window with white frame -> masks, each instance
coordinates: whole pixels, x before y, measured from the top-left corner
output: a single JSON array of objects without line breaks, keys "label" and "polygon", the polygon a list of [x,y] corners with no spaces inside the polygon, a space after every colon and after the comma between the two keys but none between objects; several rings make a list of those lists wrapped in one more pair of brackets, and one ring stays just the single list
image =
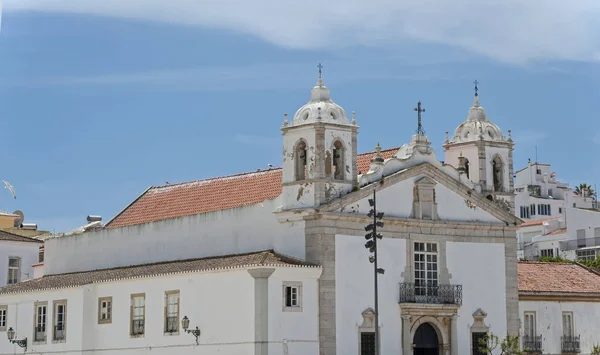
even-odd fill
[{"label": "window with white frame", "polygon": [[536,321],[535,312],[525,312],[524,317],[525,317],[524,330],[524,336],[530,341],[534,340],[533,339],[536,335]]},{"label": "window with white frame", "polygon": [[574,336],[573,321],[573,313],[571,312],[563,312],[562,314],[563,326],[563,336],[568,338],[572,338]]},{"label": "window with white frame", "polygon": [[13,284],[20,282],[21,270],[20,271],[21,265],[21,259],[18,257],[9,257],[8,266],[8,276],[7,283],[8,285]]},{"label": "window with white frame", "polygon": [[145,329],[145,294],[136,294],[131,296],[131,330],[130,334],[134,337],[139,337],[144,335]]},{"label": "window with white frame", "polygon": [[177,333],[179,330],[179,301],[180,295],[179,291],[167,291],[165,294],[165,333],[170,334]]},{"label": "window with white frame", "polygon": [[530,207],[530,213],[531,215],[535,215],[535,209],[536,205],[535,204],[531,204]]},{"label": "window with white frame", "polygon": [[553,190],[552,189],[548,189],[548,196],[553,197]]},{"label": "window with white frame", "polygon": [[541,257],[554,257],[553,250],[554,249],[542,249],[541,252]]},{"label": "window with white frame", "polygon": [[576,231],[577,239],[577,245],[579,248],[584,247],[586,247],[586,230],[584,229],[580,229]]},{"label": "window with white frame", "polygon": [[45,342],[46,340],[47,313],[47,302],[40,302],[35,304],[35,314],[34,337],[34,342]]},{"label": "window with white frame", "polygon": [[112,297],[103,297],[98,299],[98,323],[101,324],[111,323],[112,321]]},{"label": "window with white frame", "polygon": [[414,245],[414,271],[415,295],[418,296],[437,294],[438,278],[438,256],[437,243],[415,242]]},{"label": "window with white frame", "polygon": [[0,331],[6,331],[7,329],[7,313],[8,307],[6,306],[0,306]]},{"label": "window with white frame", "polygon": [[[520,218],[530,218],[530,206],[521,206],[520,209]],[[534,209],[531,209],[531,211],[534,211]],[[533,204],[532,206],[534,206]]]},{"label": "window with white frame", "polygon": [[66,323],[67,317],[66,319],[67,304],[66,300],[54,301],[54,312],[53,316],[54,320],[53,339],[55,341],[66,341]]},{"label": "window with white frame", "polygon": [[594,249],[587,249],[585,250],[576,250],[576,255],[578,260],[587,261],[592,261],[596,259],[596,250]]},{"label": "window with white frame", "polygon": [[283,307],[284,311],[301,311],[302,301],[302,282],[283,282]]}]

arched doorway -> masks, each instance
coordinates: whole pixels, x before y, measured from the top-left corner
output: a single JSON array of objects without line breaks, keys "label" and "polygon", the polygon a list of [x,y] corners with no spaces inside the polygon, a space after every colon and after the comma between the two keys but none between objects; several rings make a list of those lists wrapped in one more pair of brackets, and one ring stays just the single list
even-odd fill
[{"label": "arched doorway", "polygon": [[429,323],[423,323],[418,327],[416,331],[413,340],[414,348],[413,355],[439,355],[439,342],[438,335],[436,331],[433,326]]}]

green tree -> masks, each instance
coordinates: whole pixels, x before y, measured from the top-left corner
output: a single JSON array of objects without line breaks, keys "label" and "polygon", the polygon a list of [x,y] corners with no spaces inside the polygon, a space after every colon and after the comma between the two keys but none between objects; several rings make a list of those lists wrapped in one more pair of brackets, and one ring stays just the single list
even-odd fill
[{"label": "green tree", "polygon": [[585,192],[585,197],[590,197],[595,198],[596,196],[596,191],[591,187],[593,186],[586,184],[588,183],[582,183],[575,187],[574,192],[576,194],[583,197]]},{"label": "green tree", "polygon": [[600,355],[600,346],[596,345],[595,344],[592,350],[591,355]]},{"label": "green tree", "polygon": [[496,348],[500,347],[500,355],[522,355],[525,353],[520,350],[519,336],[512,336],[508,333],[504,339],[498,339],[500,338],[491,332],[480,339],[479,343],[480,347],[479,350],[486,354],[491,355]]}]

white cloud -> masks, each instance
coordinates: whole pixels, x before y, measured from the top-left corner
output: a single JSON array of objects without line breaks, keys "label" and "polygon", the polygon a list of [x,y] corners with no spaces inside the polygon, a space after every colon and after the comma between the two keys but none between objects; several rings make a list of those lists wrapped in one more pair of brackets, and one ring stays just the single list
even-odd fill
[{"label": "white cloud", "polygon": [[331,48],[356,44],[392,46],[403,40],[415,40],[449,45],[506,62],[517,63],[539,60],[563,60],[592,61],[600,59],[600,20],[600,0],[581,0],[575,1],[553,0],[536,1],[508,0],[483,1],[479,0],[425,0],[419,1],[393,0],[287,0],[94,0],[5,0],[5,10],[10,11],[50,11],[100,15],[233,30],[253,35],[280,46],[300,49]]}]

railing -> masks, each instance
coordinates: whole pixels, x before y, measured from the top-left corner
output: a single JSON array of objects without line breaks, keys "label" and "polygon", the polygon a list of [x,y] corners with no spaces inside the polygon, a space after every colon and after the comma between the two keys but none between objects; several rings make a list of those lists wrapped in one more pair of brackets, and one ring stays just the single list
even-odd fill
[{"label": "railing", "polygon": [[564,241],[559,242],[560,250],[573,250],[586,247],[591,247],[600,246],[600,237],[595,237],[591,238],[580,239]]},{"label": "railing", "polygon": [[579,335],[577,336],[562,336],[561,339],[561,349],[563,353],[579,353],[580,351],[580,337]]},{"label": "railing", "polygon": [[542,337],[541,335],[535,336],[531,336],[525,335],[523,338],[523,348],[525,352],[542,352]]},{"label": "railing", "polygon": [[64,325],[57,325],[59,326],[54,326],[54,330],[53,337],[54,335],[54,340],[58,341],[65,340],[65,329]]},{"label": "railing", "polygon": [[426,286],[417,286],[413,283],[401,283],[400,286],[399,299],[399,303],[413,303],[436,304],[449,304],[462,305],[462,285],[448,285]]},{"label": "railing", "polygon": [[144,333],[144,319],[138,319],[132,321],[132,330],[131,335],[134,336],[139,335],[143,335]]},{"label": "railing", "polygon": [[165,332],[168,333],[174,333],[178,331],[178,317],[166,317],[165,324]]},{"label": "railing", "polygon": [[34,341],[46,341],[46,330],[45,326],[37,326],[34,330]]}]

